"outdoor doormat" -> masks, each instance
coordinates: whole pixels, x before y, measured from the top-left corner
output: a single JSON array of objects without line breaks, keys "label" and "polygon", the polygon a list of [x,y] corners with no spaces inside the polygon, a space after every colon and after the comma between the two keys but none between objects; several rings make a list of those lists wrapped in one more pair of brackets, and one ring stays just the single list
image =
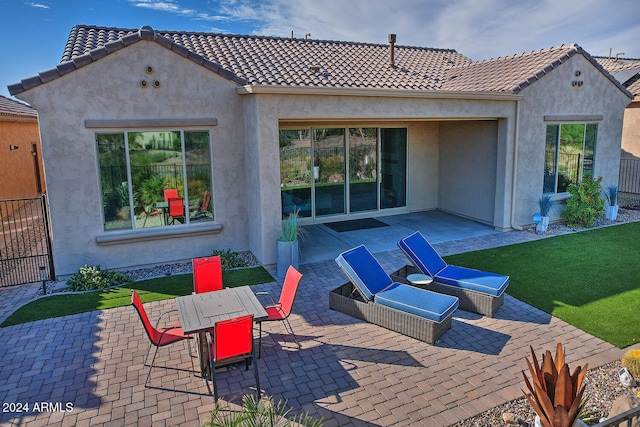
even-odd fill
[{"label": "outdoor doormat", "polygon": [[344,221],[325,223],[324,225],[337,232],[345,232],[389,226],[389,224],[383,222],[373,218],[365,218],[363,219],[359,219]]}]

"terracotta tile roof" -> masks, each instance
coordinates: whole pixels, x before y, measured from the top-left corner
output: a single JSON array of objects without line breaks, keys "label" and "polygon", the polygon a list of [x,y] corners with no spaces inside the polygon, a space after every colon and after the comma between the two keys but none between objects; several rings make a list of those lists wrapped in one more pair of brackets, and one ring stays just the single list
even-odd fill
[{"label": "terracotta tile roof", "polygon": [[583,55],[624,91],[620,84],[614,79],[587,53],[580,46],[573,44],[565,44],[559,46],[520,54],[474,62],[466,66],[456,68],[449,70],[446,82],[442,85],[442,90],[463,91],[488,91],[505,92],[517,94],[523,89],[540,79],[577,54]]},{"label": "terracotta tile roof", "polygon": [[[470,63],[472,61],[453,50],[395,46],[395,68],[390,67],[389,45],[252,36],[170,31],[156,31],[159,35],[171,41],[174,46],[180,46],[230,72],[248,84],[255,85],[278,85],[334,87],[359,87],[413,89],[437,89],[447,69],[453,66]],[[62,62],[73,60],[110,43],[116,43],[124,37],[135,35],[138,30],[110,28],[88,27],[74,27],[62,58]]]},{"label": "terracotta tile roof", "polygon": [[515,94],[578,52],[592,58],[576,45],[568,45],[522,54],[476,62],[453,50],[394,45],[394,67],[390,67],[390,45],[377,44],[188,32],[156,31],[146,25],[139,30],[89,26],[82,25],[72,28],[60,65],[8,87],[11,94],[16,94],[61,76],[141,40],[151,40],[241,85],[392,89],[403,90],[491,92]]},{"label": "terracotta tile roof", "polygon": [[593,58],[635,96],[640,96],[640,59],[603,57],[595,57]]},{"label": "terracotta tile roof", "polygon": [[72,29],[60,64],[56,67],[9,86],[10,93],[16,94],[77,69],[140,40],[154,40],[163,46],[202,65],[215,72],[242,85],[275,85],[321,87],[376,88],[438,90],[448,69],[455,66],[471,63],[470,59],[451,49],[437,49],[401,46],[396,45],[394,51],[395,67],[390,67],[389,45],[221,34],[166,31],[155,31],[149,27],[143,27],[139,30],[88,26],[77,26]]},{"label": "terracotta tile roof", "polygon": [[37,119],[37,111],[28,105],[19,101],[8,98],[0,95],[0,120],[19,119]]}]

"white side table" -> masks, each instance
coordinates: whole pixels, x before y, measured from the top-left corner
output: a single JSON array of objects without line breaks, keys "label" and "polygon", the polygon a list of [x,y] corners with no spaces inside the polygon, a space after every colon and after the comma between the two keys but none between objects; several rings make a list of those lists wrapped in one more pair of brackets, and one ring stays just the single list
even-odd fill
[{"label": "white side table", "polygon": [[433,278],[431,276],[422,274],[410,274],[406,277],[409,282],[410,282],[415,285],[425,285],[429,284],[433,282]]}]

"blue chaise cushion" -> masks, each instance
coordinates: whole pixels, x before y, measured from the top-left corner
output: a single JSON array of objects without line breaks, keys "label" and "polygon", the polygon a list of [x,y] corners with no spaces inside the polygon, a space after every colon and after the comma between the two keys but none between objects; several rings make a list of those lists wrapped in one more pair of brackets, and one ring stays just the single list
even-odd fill
[{"label": "blue chaise cushion", "polygon": [[335,261],[344,271],[354,285],[359,291],[365,299],[369,301],[373,300],[375,294],[388,287],[393,281],[380,265],[377,261],[364,245],[359,246],[344,252],[337,257]]},{"label": "blue chaise cushion", "polygon": [[458,287],[498,297],[502,294],[507,287],[510,280],[508,276],[498,274],[469,268],[449,265],[432,278],[437,282]]},{"label": "blue chaise cushion", "polygon": [[458,308],[458,298],[433,292],[426,290],[398,283],[392,283],[390,286],[375,295],[374,302],[404,312],[409,313],[440,323],[453,313]]},{"label": "blue chaise cushion", "polygon": [[416,231],[416,232],[401,240],[398,244],[400,248],[409,258],[415,266],[424,273],[433,277],[439,272],[447,266],[447,264],[423,236],[420,232]]},{"label": "blue chaise cushion", "polygon": [[507,287],[510,280],[508,276],[458,266],[448,265],[428,242],[420,232],[416,232],[401,240],[398,245],[416,267],[423,273],[432,276],[435,281],[444,284],[458,287],[498,297],[502,294]]}]

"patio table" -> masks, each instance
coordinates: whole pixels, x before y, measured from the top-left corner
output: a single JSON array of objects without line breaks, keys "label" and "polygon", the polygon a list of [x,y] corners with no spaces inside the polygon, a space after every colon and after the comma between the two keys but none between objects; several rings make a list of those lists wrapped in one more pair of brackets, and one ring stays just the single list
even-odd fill
[{"label": "patio table", "polygon": [[206,335],[207,330],[212,330],[216,322],[235,318],[245,315],[252,314],[256,323],[267,319],[268,314],[248,285],[234,288],[227,288],[216,291],[177,297],[176,301],[180,323],[185,334],[195,333],[201,370],[203,377],[210,377],[210,358]]}]

